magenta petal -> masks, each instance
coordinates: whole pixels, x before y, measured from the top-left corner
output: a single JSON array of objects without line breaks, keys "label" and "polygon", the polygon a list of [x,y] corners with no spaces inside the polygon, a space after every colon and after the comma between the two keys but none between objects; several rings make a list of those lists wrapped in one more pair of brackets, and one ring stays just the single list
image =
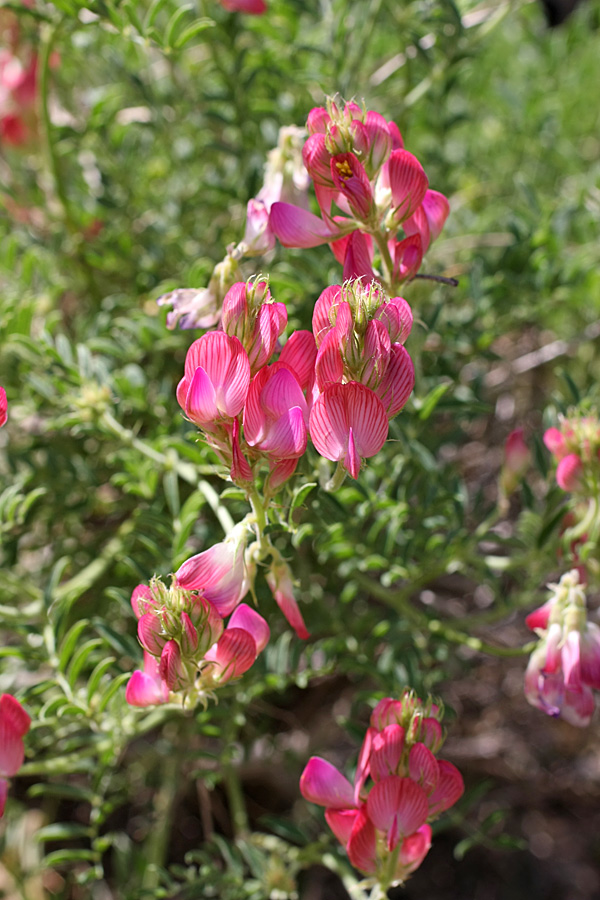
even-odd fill
[{"label": "magenta petal", "polygon": [[566,444],[565,439],[562,433],[559,429],[553,427],[546,430],[543,437],[544,443],[549,451],[560,461],[566,454]]},{"label": "magenta petal", "polygon": [[330,809],[325,809],[325,818],[330,828],[340,843],[345,847],[351,835],[354,824],[359,813],[357,809]]},{"label": "magenta petal", "polygon": [[298,457],[284,459],[272,459],[270,468],[269,481],[270,488],[274,490],[278,488],[294,474],[298,463]]},{"label": "magenta petal", "polygon": [[[321,346],[322,341],[327,333],[334,327],[337,317],[336,307],[342,302],[342,285],[329,285],[321,294],[317,300],[314,307],[312,321],[312,329],[314,334],[317,347]],[[339,262],[344,262],[342,258]]]},{"label": "magenta petal", "polygon": [[338,229],[332,229],[321,219],[308,211],[287,203],[277,202],[272,205],[270,213],[270,227],[284,247],[310,248],[329,242],[339,237]]},{"label": "magenta petal", "polygon": [[348,809],[355,807],[352,787],[347,779],[330,763],[320,757],[312,757],[307,764],[300,779],[300,791],[306,800],[331,809]]},{"label": "magenta petal", "polygon": [[365,735],[358,759],[354,783],[354,794],[355,802],[358,806],[362,789],[370,773],[371,755],[372,744],[374,736],[378,732],[373,727],[369,727]]},{"label": "magenta petal", "polygon": [[0,718],[0,777],[13,776],[24,762],[24,746],[22,737],[15,733],[8,723],[4,719]]},{"label": "magenta petal", "polygon": [[[7,797],[9,784],[7,780],[3,778],[0,778],[0,819],[3,816]],[[1,425],[5,423],[0,422]]]},{"label": "magenta petal", "polygon": [[219,542],[208,549],[192,557],[183,563],[175,575],[177,583],[180,587],[189,590],[203,590],[208,586],[214,586],[230,572],[233,564],[235,552],[233,544],[229,542]]},{"label": "magenta petal", "polygon": [[168,699],[168,689],[166,685],[141,671],[137,670],[132,675],[127,685],[125,695],[126,702],[130,705],[138,707],[143,707],[165,703]]},{"label": "magenta petal", "polygon": [[148,612],[141,616],[138,622],[138,638],[144,649],[154,656],[159,657],[168,638],[163,634],[160,620],[155,612]]},{"label": "magenta petal", "polygon": [[344,459],[344,466],[353,478],[357,479],[360,471],[361,463],[361,458],[357,451],[355,444],[353,430],[350,426],[348,437],[348,450]]},{"label": "magenta petal", "polygon": [[376,276],[373,270],[373,245],[371,236],[355,230],[350,236],[346,248],[343,263],[343,274],[344,280],[362,278],[369,282]]},{"label": "magenta petal", "polygon": [[6,729],[16,736],[22,738],[28,731],[31,725],[31,718],[18,700],[10,694],[5,694],[0,695],[0,721],[5,725]]},{"label": "magenta petal", "polygon": [[295,631],[299,638],[305,640],[310,636],[307,630],[301,613],[294,595],[291,577],[287,564],[272,569],[265,577],[277,604],[288,622]]},{"label": "magenta petal", "polygon": [[582,683],[596,689],[600,689],[600,628],[593,623],[588,622],[580,644],[580,677]]},{"label": "magenta petal", "polygon": [[212,382],[203,368],[197,367],[189,387],[185,401],[184,411],[189,419],[200,426],[213,422],[219,418],[220,412],[216,402],[216,392]]},{"label": "magenta petal", "polygon": [[392,775],[376,783],[373,787],[367,800],[367,811],[376,828],[388,834],[388,849],[393,849],[400,838],[411,834],[427,821],[429,810],[427,796],[423,789],[409,778],[402,778]]},{"label": "magenta petal", "polygon": [[337,333],[335,328],[327,333],[322,342],[316,357],[315,366],[316,383],[321,391],[329,385],[341,382],[344,374],[344,366]]},{"label": "magenta petal", "polygon": [[403,880],[419,867],[431,846],[432,831],[430,826],[424,824],[418,831],[404,839],[398,858],[398,866],[396,872],[396,877]]},{"label": "magenta petal", "polygon": [[306,413],[306,402],[301,387],[292,371],[280,362],[270,370],[270,376],[263,388],[260,395],[260,402],[264,412],[274,420],[288,412],[294,407],[298,407]]},{"label": "magenta petal", "polygon": [[556,474],[556,480],[558,485],[562,490],[570,492],[579,490],[582,486],[583,463],[579,455],[575,453],[570,453],[562,458],[558,464]]},{"label": "magenta petal", "polygon": [[377,837],[375,827],[367,814],[364,805],[357,814],[347,846],[348,857],[352,865],[365,874],[374,874],[377,870],[378,865],[377,858]]},{"label": "magenta petal", "polygon": [[464,792],[464,783],[461,774],[455,766],[446,760],[438,760],[439,779],[436,787],[429,797],[429,813],[427,818],[430,820],[454,805]]},{"label": "magenta petal", "polygon": [[379,452],[385,442],[388,432],[388,423],[384,408],[375,393],[363,385],[351,381],[346,385],[338,386],[343,388],[347,406],[349,423],[352,425],[353,437],[357,453],[364,458],[372,456]]},{"label": "magenta petal", "polygon": [[595,708],[594,696],[592,691],[588,686],[583,686],[578,690],[567,688],[565,690],[560,713],[565,720],[576,727],[585,727],[589,724]]},{"label": "magenta petal", "polygon": [[433,241],[440,235],[450,211],[450,206],[448,200],[442,193],[432,190],[427,190],[422,205],[425,211],[430,231],[430,240]]},{"label": "magenta petal", "polygon": [[227,628],[239,628],[247,632],[255,641],[257,654],[261,652],[266,646],[269,640],[270,634],[270,629],[265,619],[256,611],[246,604],[242,603],[234,610],[231,616]]},{"label": "magenta petal", "polygon": [[133,590],[131,598],[131,605],[137,620],[144,614],[151,611],[156,608],[157,604],[148,585],[140,584]]},{"label": "magenta petal", "polygon": [[552,598],[540,607],[536,609],[525,618],[525,622],[528,628],[532,630],[540,629],[545,630],[548,626],[550,614],[555,604],[555,598]]},{"label": "magenta petal", "polygon": [[265,367],[259,371],[252,381],[250,385],[243,413],[243,423],[245,439],[250,446],[254,446],[260,443],[265,435],[267,427],[267,420],[260,399],[263,388],[269,377],[270,368]]}]

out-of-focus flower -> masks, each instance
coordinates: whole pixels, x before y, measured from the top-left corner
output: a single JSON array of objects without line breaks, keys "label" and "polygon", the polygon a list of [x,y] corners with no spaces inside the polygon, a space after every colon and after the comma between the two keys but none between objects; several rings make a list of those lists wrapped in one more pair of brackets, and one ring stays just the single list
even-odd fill
[{"label": "out-of-focus flower", "polygon": [[230,12],[240,12],[255,15],[260,15],[267,11],[267,6],[264,0],[220,0],[223,7]]},{"label": "out-of-focus flower", "polygon": [[274,560],[271,564],[270,569],[266,576],[267,582],[279,607],[299,638],[306,640],[309,636],[303,618],[294,595],[291,570],[283,560]]},{"label": "out-of-focus flower", "polygon": [[6,423],[7,419],[7,411],[8,407],[6,393],[4,388],[0,385],[0,428]]},{"label": "out-of-focus flower", "polygon": [[529,703],[551,716],[563,718],[572,724],[583,728],[589,724],[595,707],[592,689],[600,689],[600,628],[587,620],[585,593],[578,570],[574,569],[562,576],[559,583],[549,585],[550,596],[546,603],[525,618],[527,625],[538,634],[540,640],[530,659],[525,676],[525,695]]},{"label": "out-of-focus flower", "polygon": [[566,416],[560,417],[559,426],[547,429],[544,435],[544,443],[558,462],[556,474],[557,482],[563,490],[590,497],[597,493],[596,485],[600,476],[600,420],[596,414],[589,413],[583,414],[573,411]]},{"label": "out-of-focus flower", "polygon": [[516,489],[531,463],[531,452],[524,438],[524,428],[517,428],[510,433],[505,443],[504,454],[504,462],[500,476],[500,492],[505,497],[509,497]]},{"label": "out-of-focus flower", "polygon": [[23,64],[20,58],[7,49],[1,49],[0,54],[0,143],[17,147],[26,143],[34,136],[37,126],[36,106],[38,57],[33,53],[27,65]]},{"label": "out-of-focus flower", "polygon": [[0,699],[0,817],[3,816],[9,784],[8,779],[15,775],[23,763],[24,759],[24,745],[23,738],[30,728],[31,718],[20,703],[11,694],[1,694]]},{"label": "out-of-focus flower", "polygon": [[180,288],[163,295],[157,299],[158,305],[170,307],[167,317],[167,328],[174,329],[178,324],[181,329],[209,328],[217,324],[221,316],[221,311],[224,297],[235,282],[240,280],[239,258],[232,249],[215,267],[206,288]]},{"label": "out-of-focus flower", "polygon": [[421,864],[431,844],[431,822],[456,802],[464,791],[463,781],[457,769],[447,761],[437,759],[434,752],[441,744],[440,711],[435,704],[423,704],[408,690],[401,700],[383,699],[372,713],[371,723],[360,751],[354,786],[330,763],[318,757],[310,759],[301,777],[300,788],[305,799],[325,807],[325,819],[337,838],[345,847],[351,863],[363,873],[374,877],[385,891],[391,885],[401,883]]}]

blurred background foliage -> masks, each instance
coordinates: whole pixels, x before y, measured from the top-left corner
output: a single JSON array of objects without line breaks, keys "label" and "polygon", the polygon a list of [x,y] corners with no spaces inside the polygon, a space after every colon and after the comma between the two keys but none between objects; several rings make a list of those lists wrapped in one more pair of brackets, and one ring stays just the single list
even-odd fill
[{"label": "blurred background foliage", "polygon": [[[562,28],[549,31],[537,3],[434,0],[272,0],[262,18],[227,13],[216,0],[191,3],[63,0],[29,7],[3,2],[0,15],[18,15],[23,44],[41,56],[36,138],[23,148],[0,146],[0,380],[9,395],[9,425],[0,432],[1,691],[17,691],[34,717],[29,757],[7,813],[0,890],[6,897],[140,897],[329,898],[348,896],[320,862],[351,884],[350,868],[323,830],[321,814],[297,802],[297,777],[311,752],[352,766],[373,697],[397,694],[405,684],[449,698],[448,723],[461,734],[456,713],[474,714],[452,687],[476,676],[483,649],[506,656],[498,681],[525,666],[517,646],[527,638],[513,611],[538,604],[540,587],[555,574],[561,492],[547,486],[541,427],[574,402],[598,403],[599,366],[594,344],[600,299],[600,110],[598,106],[600,6],[584,3]],[[142,712],[125,707],[123,684],[141,658],[128,597],[137,582],[172,571],[188,556],[223,536],[213,497],[198,487],[199,477],[223,491],[215,460],[182,417],[173,394],[193,332],[169,332],[155,298],[175,287],[202,287],[227,246],[243,234],[246,201],[260,188],[265,157],[282,125],[303,124],[309,109],[337,92],[395,120],[435,187],[449,196],[453,213],[423,270],[460,278],[459,288],[414,281],[404,292],[419,319],[408,344],[419,373],[414,397],[392,427],[388,444],[355,482],[330,496],[316,486],[294,512],[283,508],[277,545],[292,564],[311,637],[305,645],[292,636],[266,591],[258,597],[273,632],[270,647],[239,685],[223,691],[218,705],[188,717],[173,709]],[[470,789],[453,819],[438,872],[454,867],[443,883],[419,872],[405,896],[462,897],[469,882],[449,860],[479,846],[492,855],[520,844],[521,822],[505,833],[502,812],[494,805],[480,813],[483,773],[462,768]],[[296,327],[309,327],[314,300],[341,273],[327,247],[307,251],[281,250],[260,265]],[[499,522],[496,487],[504,437],[517,424],[537,446],[535,472]],[[294,487],[319,478],[317,455],[309,455],[284,501],[290,506]],[[525,863],[509,892],[484,896],[535,897]],[[222,502],[236,519],[246,513],[244,501],[231,490]],[[538,723],[516,689],[516,718]],[[241,794],[250,819],[234,820]],[[585,879],[568,897],[588,897]]]}]

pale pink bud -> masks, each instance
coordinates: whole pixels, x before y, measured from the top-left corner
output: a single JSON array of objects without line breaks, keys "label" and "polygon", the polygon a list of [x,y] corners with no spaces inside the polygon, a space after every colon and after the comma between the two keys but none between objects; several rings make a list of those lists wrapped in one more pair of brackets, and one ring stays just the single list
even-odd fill
[{"label": "pale pink bud", "polygon": [[136,586],[131,597],[131,605],[136,618],[139,619],[145,614],[156,610],[158,604],[148,585],[141,584]]},{"label": "pale pink bud", "polygon": [[558,464],[556,474],[556,479],[559,487],[565,491],[575,492],[581,489],[583,485],[583,464],[579,455],[574,452],[563,457]]},{"label": "pale pink bud", "polygon": [[199,638],[198,633],[189,616],[186,612],[182,612],[180,616],[181,628],[181,651],[183,656],[188,657],[193,656],[198,649],[199,643]]},{"label": "pale pink bud", "polygon": [[280,609],[289,623],[295,631],[298,637],[302,639],[307,639],[309,635],[294,595],[290,568],[285,564],[278,565],[272,564],[271,569],[266,576],[267,582]]},{"label": "pale pink bud", "polygon": [[344,466],[353,478],[357,478],[363,459],[375,455],[384,445],[388,432],[388,419],[382,402],[370,389],[356,382],[350,382],[346,384],[333,384],[326,388],[318,397],[312,407],[309,424],[311,438],[318,452],[323,456],[333,461],[343,461]]},{"label": "pale pink bud", "polygon": [[6,423],[7,419],[7,409],[8,407],[6,393],[4,388],[0,385],[0,428]]}]

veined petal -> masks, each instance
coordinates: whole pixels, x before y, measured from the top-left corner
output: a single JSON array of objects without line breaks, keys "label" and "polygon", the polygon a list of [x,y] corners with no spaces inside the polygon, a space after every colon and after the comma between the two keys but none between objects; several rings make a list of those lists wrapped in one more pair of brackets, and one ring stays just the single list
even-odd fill
[{"label": "veined petal", "polygon": [[409,775],[411,779],[421,786],[428,795],[432,793],[438,784],[439,776],[439,767],[436,758],[429,748],[423,743],[417,742],[411,748],[409,754]]},{"label": "veined petal", "polygon": [[162,632],[161,622],[155,612],[148,612],[141,616],[138,621],[138,638],[144,649],[154,656],[160,657],[163,648],[168,639]]},{"label": "veined petal", "polygon": [[373,780],[377,782],[390,775],[396,775],[403,751],[405,740],[405,729],[398,724],[390,724],[380,732],[375,732],[372,739],[372,749],[370,763],[370,769]]},{"label": "veined petal", "polygon": [[310,636],[295,598],[290,572],[287,563],[273,568],[266,575],[266,580],[278,606],[300,639],[305,640]]},{"label": "veined petal", "polygon": [[431,846],[432,831],[430,825],[423,825],[413,834],[404,839],[398,858],[398,865],[396,871],[396,877],[403,880],[419,867]]},{"label": "veined petal", "polygon": [[136,618],[139,619],[142,615],[155,609],[158,603],[153,596],[148,585],[143,584],[139,584],[133,590],[131,598],[131,605]]},{"label": "veined petal", "polygon": [[391,343],[388,331],[383,323],[377,319],[372,319],[367,326],[364,338],[364,353],[366,360],[360,376],[360,381],[375,391],[385,374],[389,364],[391,349]]},{"label": "veined petal", "polygon": [[[329,285],[321,294],[315,303],[312,320],[312,327],[317,348],[321,346],[322,341],[327,333],[334,327],[337,317],[337,313],[336,308],[342,300],[342,285]],[[338,261],[343,262],[343,257]],[[342,242],[336,242],[337,245]]]},{"label": "veined petal", "polygon": [[447,198],[440,192],[433,190],[427,190],[422,204],[429,226],[431,242],[435,241],[440,234],[442,230],[450,212],[450,206]]},{"label": "veined petal", "polygon": [[130,705],[138,707],[143,707],[166,703],[168,700],[169,691],[167,685],[159,679],[155,679],[144,672],[136,670],[132,675],[127,684],[125,695],[126,702]]},{"label": "veined petal", "polygon": [[402,344],[393,344],[390,351],[389,362],[383,377],[375,392],[382,403],[388,418],[393,418],[405,405],[414,387],[415,379],[414,365],[408,352]]},{"label": "veined petal", "polygon": [[307,330],[296,330],[288,339],[279,357],[279,361],[291,370],[295,375],[302,390],[306,391],[315,362],[317,350],[313,333]]},{"label": "veined petal", "polygon": [[373,727],[369,727],[365,735],[358,759],[354,785],[354,798],[357,805],[359,804],[361,791],[370,773],[371,752],[373,739],[377,731]]},{"label": "veined petal", "polygon": [[355,382],[350,382],[346,385],[336,386],[343,389],[347,406],[348,421],[352,426],[356,450],[362,458],[373,456],[383,447],[388,433],[388,423],[384,408],[375,393],[363,385]]},{"label": "veined petal", "polygon": [[449,808],[457,802],[464,792],[464,783],[461,774],[455,766],[446,760],[437,760],[439,775],[437,785],[429,797],[429,805],[428,822]]},{"label": "veined petal", "polygon": [[330,330],[322,341],[315,360],[315,371],[316,383],[321,391],[330,384],[341,382],[344,374],[344,367],[337,333],[335,328]]},{"label": "veined petal", "polygon": [[271,489],[275,490],[291,477],[295,473],[299,458],[294,456],[293,458],[280,459],[274,458],[270,461],[270,465],[269,484]]},{"label": "veined petal", "polygon": [[245,440],[251,446],[258,444],[265,437],[267,426],[267,420],[260,401],[261,393],[269,377],[269,368],[265,367],[258,372],[250,384],[243,414],[243,424]]},{"label": "veined petal", "polygon": [[397,281],[401,281],[412,279],[419,269],[421,265],[424,253],[424,250],[420,234],[414,234],[405,238],[401,241],[393,240],[388,243],[394,264],[393,278]]},{"label": "veined petal", "polygon": [[299,383],[293,372],[280,361],[268,370],[270,375],[260,393],[260,403],[266,414],[274,421],[295,407],[300,408],[307,417],[306,401]]},{"label": "veined petal", "polygon": [[340,843],[345,847],[347,844],[351,835],[354,824],[359,813],[357,809],[334,809],[330,808],[325,810],[325,818],[331,830]]},{"label": "veined petal", "polygon": [[276,458],[292,458],[302,456],[306,450],[307,440],[307,430],[305,420],[307,416],[305,399],[302,397],[304,410],[297,406],[282,414],[270,428],[266,437],[260,444],[260,449]]},{"label": "veined petal", "polygon": [[376,873],[378,865],[377,858],[377,837],[375,827],[368,815],[364,804],[357,814],[347,846],[348,857],[352,865],[362,872],[367,875]]},{"label": "veined petal", "polygon": [[360,231],[354,231],[349,237],[345,250],[343,262],[343,274],[344,280],[363,278],[367,281],[371,281],[375,276],[373,269],[373,246],[372,237]]},{"label": "veined petal", "polygon": [[428,180],[422,166],[414,155],[403,149],[392,151],[387,162],[389,182],[392,194],[392,203],[395,210],[395,217],[398,222],[402,222],[410,216],[422,203],[428,187]]},{"label": "veined petal", "polygon": [[256,611],[246,604],[242,603],[234,610],[231,616],[227,628],[240,628],[249,633],[256,643],[257,654],[263,651],[270,639],[270,629],[265,619]]},{"label": "veined petal", "polygon": [[4,813],[6,801],[8,793],[9,782],[5,779],[0,777],[0,818],[2,818]]},{"label": "veined petal", "polygon": [[214,586],[231,571],[234,560],[234,545],[230,542],[219,542],[208,549],[186,560],[175,574],[177,584],[181,587],[188,590],[203,590],[208,586]]},{"label": "veined petal", "polygon": [[28,732],[31,725],[31,718],[18,700],[10,694],[3,693],[0,697],[0,719],[5,725],[7,729],[18,737],[22,737]]},{"label": "veined petal", "polygon": [[351,476],[355,479],[357,479],[360,471],[361,463],[361,458],[357,450],[354,439],[353,429],[350,426],[348,436],[348,449],[344,461],[344,466]]},{"label": "veined petal", "polygon": [[217,671],[211,673],[219,682],[224,683],[245,673],[254,663],[258,654],[257,645],[252,635],[242,627],[228,627],[215,646],[205,655],[205,659],[214,663]]},{"label": "veined petal", "polygon": [[353,789],[348,780],[329,762],[319,757],[312,757],[307,764],[300,779],[300,791],[303,797],[313,803],[332,809],[348,809],[354,807]]},{"label": "veined petal", "polygon": [[184,409],[188,418],[196,424],[200,425],[209,424],[220,418],[220,411],[217,405],[217,397],[214,385],[205,371],[202,367],[198,367],[193,376],[186,396]]},{"label": "veined petal", "polygon": [[422,788],[409,778],[402,778],[395,776],[389,776],[374,784],[367,800],[367,812],[376,827],[388,835],[388,849],[393,850],[400,839],[413,833],[426,822],[429,812],[427,797]]},{"label": "veined petal", "polygon": [[306,210],[287,203],[277,202],[272,205],[270,213],[270,227],[284,247],[291,247],[308,248],[318,246],[336,239],[339,235],[338,228],[332,229],[323,220]]},{"label": "veined petal", "polygon": [[390,338],[391,344],[397,343],[404,344],[410,334],[413,323],[413,316],[411,308],[407,301],[400,297],[394,297],[387,302],[382,304],[375,312],[375,318],[382,322],[388,331]]}]

